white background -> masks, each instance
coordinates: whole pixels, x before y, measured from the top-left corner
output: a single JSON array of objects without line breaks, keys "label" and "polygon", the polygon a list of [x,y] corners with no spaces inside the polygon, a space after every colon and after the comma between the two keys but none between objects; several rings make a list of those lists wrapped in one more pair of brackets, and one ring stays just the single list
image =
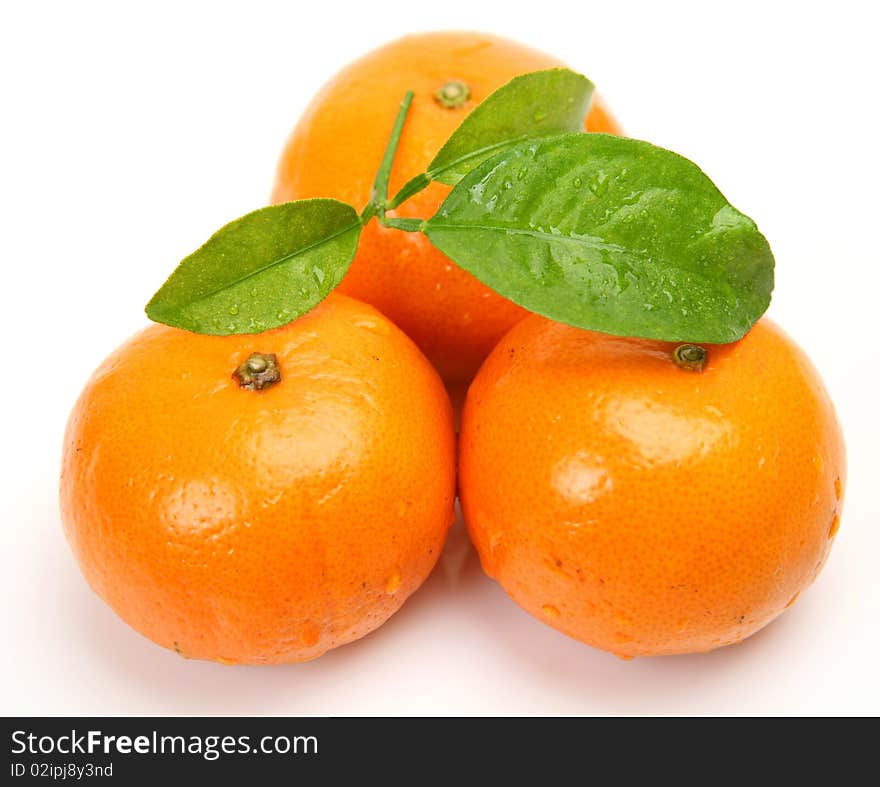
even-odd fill
[{"label": "white background", "polygon": [[[7,3],[0,14],[0,162],[3,354],[0,526],[2,530],[2,713],[231,714],[474,713],[880,713],[877,661],[880,644],[880,467],[878,179],[878,26],[869,3],[672,2],[408,3],[260,3]],[[785,616],[743,645],[706,655],[623,662],[564,637],[524,614],[481,572],[463,534],[457,530],[436,573],[397,616],[375,634],[306,665],[238,669],[183,660],[133,633],[84,585],[61,533],[56,497],[60,442],[67,413],[89,373],[108,352],[146,322],[141,308],[175,264],[223,223],[266,202],[280,148],[309,97],[340,65],[404,32],[463,26],[509,36],[553,53],[593,79],[631,135],[669,147],[698,161],[737,207],[756,218],[777,254],[777,289],[770,314],[801,343],[826,377],[848,440],[849,484],[840,534],[823,576]]]}]

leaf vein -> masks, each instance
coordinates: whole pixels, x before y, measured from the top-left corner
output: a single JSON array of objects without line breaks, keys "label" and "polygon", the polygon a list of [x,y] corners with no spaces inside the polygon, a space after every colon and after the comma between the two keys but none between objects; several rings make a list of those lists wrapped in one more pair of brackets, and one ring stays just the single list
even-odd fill
[{"label": "leaf vein", "polygon": [[[578,246],[583,245],[603,251],[616,252],[664,267],[675,269],[706,283],[712,286],[713,279],[695,270],[679,265],[665,258],[658,259],[656,255],[625,247],[590,236],[573,237],[540,230],[504,227],[495,225],[467,224],[462,223],[448,224],[431,220],[426,229],[429,231],[436,228],[455,231],[468,230],[480,230],[501,233],[508,235],[523,235],[546,241]],[[723,288],[729,297],[732,297],[732,289],[728,286]]]},{"label": "leaf vein", "polygon": [[354,229],[358,228],[361,224],[360,219],[332,234],[313,242],[237,278],[221,285],[208,292],[192,298],[188,301],[188,305],[201,302],[223,291],[237,286],[253,278],[308,252],[322,245],[330,242]]}]

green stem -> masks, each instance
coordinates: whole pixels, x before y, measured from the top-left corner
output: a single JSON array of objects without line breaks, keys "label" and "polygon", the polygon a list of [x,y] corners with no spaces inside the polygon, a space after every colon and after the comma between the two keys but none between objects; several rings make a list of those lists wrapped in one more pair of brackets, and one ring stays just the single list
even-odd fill
[{"label": "green stem", "polygon": [[388,217],[380,215],[379,220],[382,225],[387,227],[409,232],[420,232],[426,222],[422,219],[416,218],[402,218]]},{"label": "green stem", "polygon": [[386,205],[386,210],[392,210],[425,188],[431,183],[433,179],[429,173],[426,172],[414,177],[405,184],[400,190]]},{"label": "green stem", "polygon": [[381,216],[384,211],[388,195],[388,184],[395,155],[401,136],[406,117],[414,96],[413,91],[408,91],[402,101],[387,145],[378,171],[373,186],[371,203]]}]

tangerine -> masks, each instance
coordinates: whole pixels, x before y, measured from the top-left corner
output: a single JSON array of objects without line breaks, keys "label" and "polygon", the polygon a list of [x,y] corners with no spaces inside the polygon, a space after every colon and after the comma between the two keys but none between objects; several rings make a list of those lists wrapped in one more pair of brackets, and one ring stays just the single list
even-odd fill
[{"label": "tangerine", "polygon": [[393,614],[427,577],[439,555],[454,514],[455,457],[451,407],[439,376],[413,343],[375,308],[334,293],[308,314],[283,327],[259,335],[205,336],[155,324],[130,339],[106,359],[85,387],[71,415],[64,442],[60,507],[66,535],[88,583],[127,623],[152,640],[187,657],[248,664],[303,661],[368,634]]},{"label": "tangerine", "polygon": [[[393,195],[410,178],[422,172],[469,111],[498,88],[520,74],[563,65],[554,58],[512,42],[484,34],[460,32],[410,35],[379,48],[344,68],[320,91],[299,121],[282,154],[272,195],[273,203],[313,197],[334,197],[361,209],[370,199],[373,182],[401,101],[408,89],[415,92],[392,170],[389,193]],[[488,352],[507,330],[528,313],[482,284],[435,248],[420,234],[387,229],[374,220],[364,228],[355,259],[339,290],[374,305],[411,336],[452,387],[469,382]],[[388,215],[428,218],[434,214],[450,188],[435,182]],[[594,99],[586,124],[587,130],[622,133],[600,99]],[[435,92],[447,85],[466,85],[470,95],[462,105],[450,108],[436,99]]]},{"label": "tangerine", "polygon": [[844,444],[834,410],[820,378],[802,351],[775,324],[764,318],[739,342],[702,348],[592,333],[532,315],[514,327],[492,352],[470,387],[461,419],[459,485],[464,517],[484,568],[529,613],[574,638],[625,657],[700,652],[743,640],[781,614],[818,575],[838,531],[845,480]]}]

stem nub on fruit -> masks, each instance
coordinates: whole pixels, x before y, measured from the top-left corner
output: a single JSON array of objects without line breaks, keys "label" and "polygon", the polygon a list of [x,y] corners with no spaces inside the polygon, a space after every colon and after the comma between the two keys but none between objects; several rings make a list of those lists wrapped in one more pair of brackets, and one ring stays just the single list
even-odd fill
[{"label": "stem nub on fruit", "polygon": [[673,353],[673,360],[680,368],[691,371],[701,371],[705,365],[708,354],[706,349],[697,345],[691,344],[683,344],[676,347]]},{"label": "stem nub on fruit", "polygon": [[470,98],[471,92],[470,86],[459,80],[450,80],[435,91],[434,96],[435,100],[442,106],[449,109],[459,108]]},{"label": "stem nub on fruit", "polygon": [[275,354],[265,354],[254,352],[233,372],[233,376],[238,382],[240,387],[250,390],[260,391],[273,385],[281,380],[281,371]]}]

